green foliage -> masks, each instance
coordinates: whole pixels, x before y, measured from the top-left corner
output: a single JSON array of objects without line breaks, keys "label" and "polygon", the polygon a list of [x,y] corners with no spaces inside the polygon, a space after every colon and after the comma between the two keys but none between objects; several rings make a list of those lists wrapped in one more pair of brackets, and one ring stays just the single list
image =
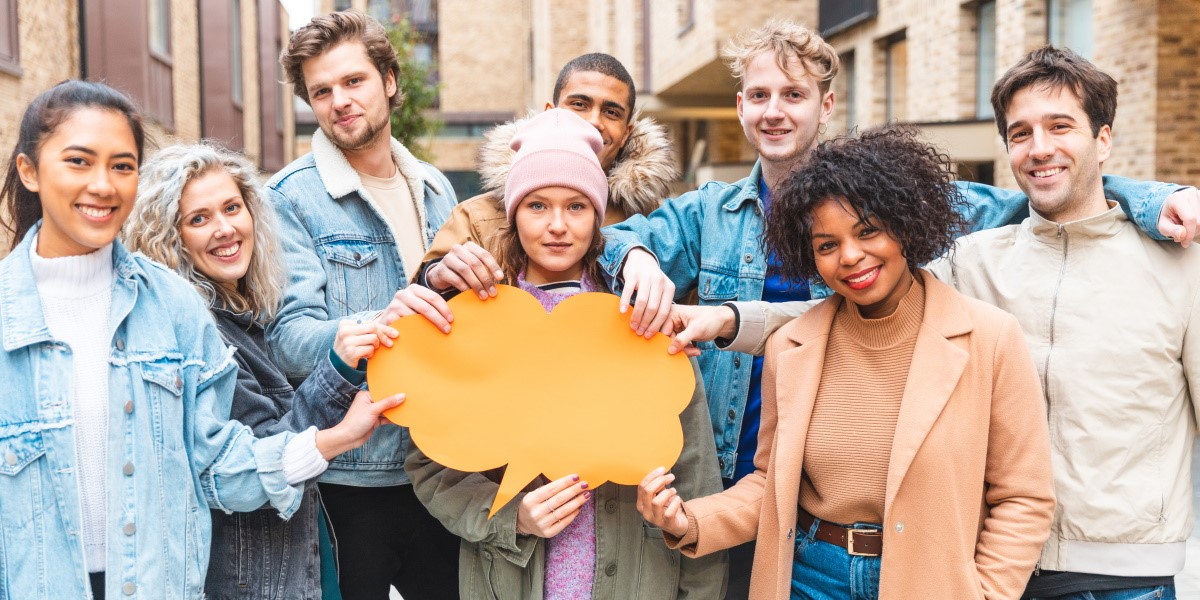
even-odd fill
[{"label": "green foliage", "polygon": [[420,40],[419,34],[412,29],[406,18],[393,23],[388,29],[388,36],[398,55],[400,70],[397,80],[397,85],[403,99],[402,105],[391,113],[391,134],[417,157],[428,162],[433,157],[424,140],[438,131],[442,123],[429,115],[436,101],[438,92],[437,85],[429,83],[431,66],[420,63],[414,56],[414,48]]}]

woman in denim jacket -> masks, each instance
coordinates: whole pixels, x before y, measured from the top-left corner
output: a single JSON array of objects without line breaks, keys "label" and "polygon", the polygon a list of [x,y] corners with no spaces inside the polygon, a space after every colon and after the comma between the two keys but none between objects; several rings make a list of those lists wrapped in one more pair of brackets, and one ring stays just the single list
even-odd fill
[{"label": "woman in denim jacket", "polygon": [[[382,337],[390,345],[389,328],[375,323],[341,322],[333,349],[296,391],[268,355],[263,326],[275,315],[286,278],[273,210],[263,202],[253,166],[240,155],[203,144],[171,146],[160,151],[143,167],[138,201],[122,236],[128,246],[167,266],[188,280],[208,303],[221,335],[235,350],[238,372],[231,417],[251,427],[257,437],[335,425],[345,414],[366,375],[352,366],[372,353]],[[321,515],[319,494],[315,481],[306,484],[299,512],[289,520],[281,520],[271,508],[229,515],[213,510],[214,532],[206,590],[209,599],[330,600],[340,599],[329,534]]]},{"label": "woman in denim jacket", "polygon": [[202,598],[211,531],[208,508],[249,512],[269,503],[286,519],[299,509],[303,482],[320,473],[330,457],[362,443],[379,422],[379,413],[399,403],[398,396],[372,405],[364,394],[357,397],[341,426],[319,432],[314,428],[257,440],[248,426],[228,419],[236,375],[235,364],[195,289],[169,270],[127,250],[115,238],[134,204],[144,140],[141,121],[128,98],[102,84],[67,80],[36,97],[25,112],[0,195],[15,245],[0,265],[0,380],[5,382],[0,419],[0,598],[28,600],[103,597]]}]

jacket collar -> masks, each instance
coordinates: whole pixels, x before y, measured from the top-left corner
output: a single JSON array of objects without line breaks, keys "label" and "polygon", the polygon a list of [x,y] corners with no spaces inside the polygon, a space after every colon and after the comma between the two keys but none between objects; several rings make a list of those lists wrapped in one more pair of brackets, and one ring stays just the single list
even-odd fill
[{"label": "jacket collar", "polygon": [[[679,174],[674,160],[674,150],[668,139],[664,128],[652,119],[635,115],[629,137],[608,172],[609,203],[624,210],[628,214],[648,214],[658,207],[664,199],[670,197],[670,183],[677,179]],[[510,146],[513,138],[523,123],[537,113],[532,112],[524,118],[500,125],[488,131],[478,153],[479,170],[485,192],[498,197],[503,197],[505,183],[515,155]]]},{"label": "jacket collar", "polygon": [[[33,273],[30,255],[32,241],[41,225],[40,220],[25,235],[21,242],[0,264],[0,333],[4,350],[9,352],[28,345],[51,340],[52,336],[45,322]],[[148,284],[146,273],[130,252],[118,240],[113,242],[113,254],[114,274],[117,282],[140,280]],[[113,299],[114,312],[119,310],[118,298]]]},{"label": "jacket collar", "polygon": [[[954,290],[925,271],[919,270],[926,292],[923,320],[918,332],[909,375],[903,392],[887,477],[885,507],[890,506],[913,459],[955,389],[969,358],[968,353],[953,339],[973,331],[973,322],[963,303],[964,299]],[[803,449],[819,384],[833,319],[844,298],[835,294],[779,331],[796,347],[789,347],[779,354],[776,372],[777,382],[784,382],[795,397],[778,402],[779,412],[777,437],[785,434],[798,439],[796,443],[776,444],[775,450]],[[803,456],[794,456],[787,460],[784,469],[778,470],[777,501],[780,511],[796,509],[782,495],[799,488]],[[795,516],[780,513],[781,520]]]},{"label": "jacket collar", "polygon": [[755,162],[747,178],[743,180],[742,192],[728,201],[721,207],[726,211],[733,212],[740,210],[743,205],[748,202],[754,202],[761,206],[759,183],[762,179],[761,174],[762,168],[761,159]]},{"label": "jacket collar", "polygon": [[[340,150],[327,138],[319,127],[312,137],[312,153],[318,173],[327,192],[335,199],[357,192],[360,196],[367,197],[360,176],[353,168]],[[428,186],[441,196],[447,192],[428,174],[419,161],[397,139],[391,138],[390,141],[393,160],[399,171],[408,182],[412,195],[419,210],[423,210],[424,186]]]},{"label": "jacket collar", "polygon": [[1030,216],[1025,222],[1025,227],[1035,236],[1043,239],[1060,237],[1060,232],[1067,233],[1073,238],[1081,237],[1086,238],[1104,238],[1113,236],[1123,228],[1129,219],[1117,203],[1108,200],[1108,209],[1102,213],[1083,219],[1066,223],[1058,223],[1047,219],[1030,208]]}]

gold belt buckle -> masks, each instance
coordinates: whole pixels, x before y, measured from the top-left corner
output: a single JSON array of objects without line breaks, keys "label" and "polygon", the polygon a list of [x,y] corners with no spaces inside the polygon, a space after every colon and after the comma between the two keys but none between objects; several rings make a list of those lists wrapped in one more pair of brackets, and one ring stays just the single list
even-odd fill
[{"label": "gold belt buckle", "polygon": [[854,529],[847,529],[847,548],[848,554],[853,556],[874,557],[881,556],[876,553],[857,552],[855,549],[855,534],[876,534],[880,533],[876,529],[862,528],[858,528]]}]

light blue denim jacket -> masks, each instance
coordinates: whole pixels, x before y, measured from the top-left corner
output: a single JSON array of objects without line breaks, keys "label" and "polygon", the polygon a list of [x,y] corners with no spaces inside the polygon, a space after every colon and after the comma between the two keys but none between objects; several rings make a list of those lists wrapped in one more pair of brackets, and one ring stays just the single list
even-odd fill
[{"label": "light blue denim jacket", "polygon": [[[247,426],[228,419],[238,369],[195,288],[174,273],[114,241],[113,260],[115,275],[111,313],[112,332],[109,377],[110,410],[108,423],[106,597],[115,598],[189,599],[202,597],[212,532],[209,509],[251,511],[269,502],[286,519],[300,506],[302,486],[288,486],[281,461],[291,432],[258,440]],[[44,320],[29,259],[32,231],[0,264],[0,381],[4,382],[0,410],[0,600],[54,600],[89,597],[81,532],[82,522],[71,402],[72,358],[69,346],[52,338]]]},{"label": "light blue denim jacket", "polygon": [[[622,282],[617,278],[628,251],[639,246],[656,255],[662,269],[676,284],[676,300],[681,300],[695,288],[701,305],[718,305],[728,301],[761,300],[767,261],[761,247],[764,225],[758,187],[762,166],[756,162],[748,177],[735,183],[711,182],[694,191],[668,201],[648,216],[635,215],[624,222],[605,228],[606,246],[600,261],[611,289],[619,293]],[[704,380],[722,477],[732,478],[736,463],[736,453],[750,382],[753,356],[741,353],[718,351],[713,342],[697,343],[703,354],[698,359]],[[1023,193],[974,183],[958,184],[970,205],[966,216],[973,231],[1019,222],[1028,215],[1027,198]],[[1169,184],[1140,182],[1107,175],[1104,180],[1106,196],[1133,208],[1129,213],[1142,229],[1161,239],[1157,232],[1157,218],[1167,196],[1181,187]],[[815,281],[810,286],[814,298],[828,296],[831,290]]]},{"label": "light blue denim jacket", "polygon": [[[279,312],[267,329],[267,340],[275,360],[296,388],[321,360],[325,360],[334,341],[338,320],[345,318],[370,318],[388,305],[397,290],[406,286],[420,265],[404,265],[393,230],[362,185],[361,179],[338,149],[318,130],[313,139],[312,153],[297,159],[268,181],[267,196],[277,210],[281,224],[280,233],[289,279]],[[364,446],[334,458],[321,481],[338,484],[376,487],[409,483],[403,468],[409,431],[398,427],[380,427]],[[457,202],[449,181],[433,166],[416,159],[393,138],[392,153],[400,172],[406,177],[419,210],[427,247]]]}]

